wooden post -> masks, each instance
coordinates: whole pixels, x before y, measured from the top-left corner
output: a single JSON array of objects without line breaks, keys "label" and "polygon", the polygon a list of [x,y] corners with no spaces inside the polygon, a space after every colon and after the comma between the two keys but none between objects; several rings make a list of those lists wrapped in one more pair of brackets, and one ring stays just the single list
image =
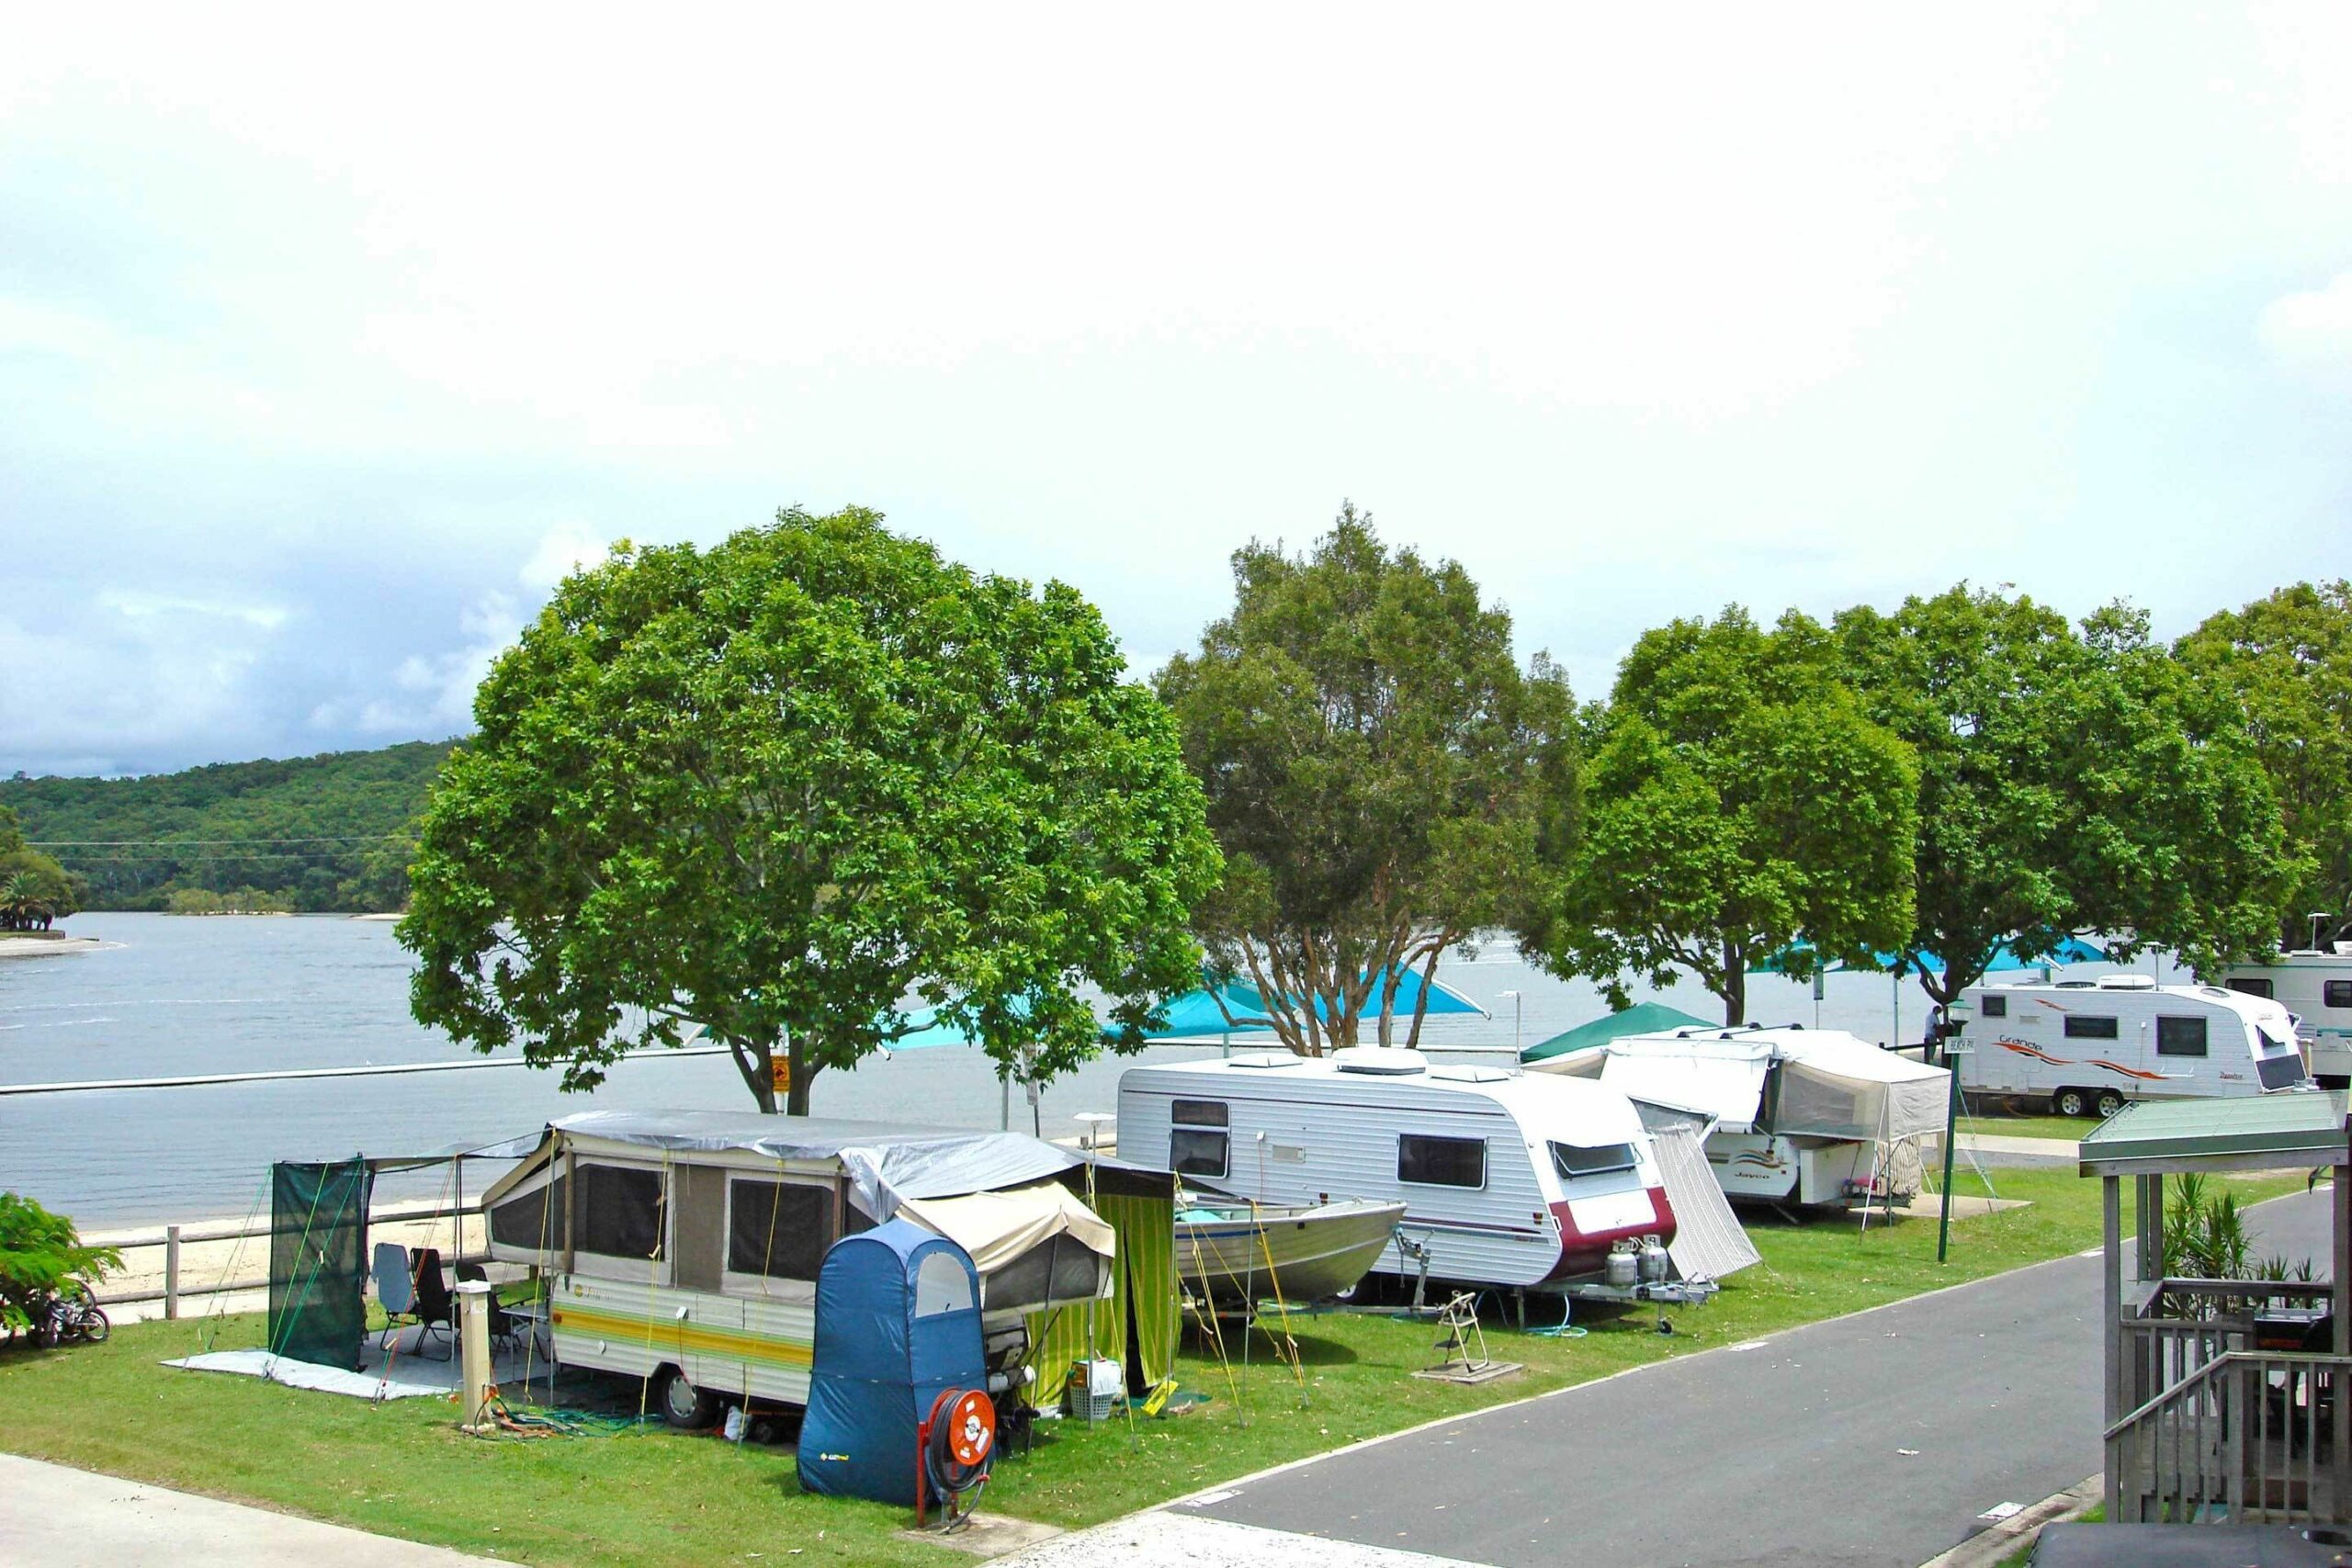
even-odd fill
[{"label": "wooden post", "polygon": [[166,1229],[164,1286],[164,1318],[176,1321],[179,1315],[178,1292],[181,1252],[181,1225],[172,1224]]},{"label": "wooden post", "polygon": [[[2122,1332],[2121,1239],[2120,1208],[2120,1177],[2110,1174],[2102,1177],[2104,1295],[2105,1426],[2111,1427],[2123,1413],[2119,1407]],[[2121,1475],[2113,1447],[2105,1456],[2105,1500],[2108,1518],[2121,1520]]]}]

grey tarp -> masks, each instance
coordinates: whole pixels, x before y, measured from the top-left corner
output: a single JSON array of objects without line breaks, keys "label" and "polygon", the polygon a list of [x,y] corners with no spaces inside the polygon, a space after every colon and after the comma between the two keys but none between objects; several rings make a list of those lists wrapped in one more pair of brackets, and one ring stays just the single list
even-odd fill
[{"label": "grey tarp", "polygon": [[774,1160],[840,1160],[860,1207],[878,1222],[892,1217],[901,1200],[945,1197],[1023,1185],[1082,1165],[1081,1156],[1029,1135],[885,1123],[691,1111],[590,1111],[550,1123],[568,1136],[678,1152],[747,1151]]},{"label": "grey tarp", "polygon": [[1674,1210],[1678,1231],[1668,1248],[1679,1276],[1687,1280],[1720,1280],[1761,1259],[1735,1214],[1705,1156],[1705,1141],[1714,1123],[1704,1112],[1635,1099],[1634,1104],[1651,1137],[1668,1200]]}]

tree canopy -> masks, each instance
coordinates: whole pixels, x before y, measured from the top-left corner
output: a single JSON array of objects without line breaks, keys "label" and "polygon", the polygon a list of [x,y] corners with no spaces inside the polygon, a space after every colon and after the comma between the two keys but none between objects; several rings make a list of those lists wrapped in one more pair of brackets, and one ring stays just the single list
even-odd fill
[{"label": "tree canopy", "polygon": [[[1426,976],[1442,953],[1484,927],[1511,924],[1540,889],[1539,837],[1567,830],[1575,772],[1572,700],[1563,675],[1540,653],[1525,672],[1514,661],[1509,613],[1486,604],[1460,565],[1384,546],[1368,516],[1351,505],[1303,556],[1255,541],[1234,554],[1235,607],[1205,629],[1198,651],[1171,659],[1157,683],[1182,727],[1185,759],[1204,783],[1210,822],[1227,861],[1224,882],[1195,915],[1214,971],[1248,976],[1269,1004],[1279,1038],[1301,1055],[1354,1043],[1363,1019],[1375,1016],[1384,1044],[1396,1034],[1397,985],[1374,982],[1417,965]],[[1406,1030],[1417,1041],[1427,987]]]},{"label": "tree canopy", "polygon": [[2298,859],[2300,874],[2280,912],[2284,945],[2298,948],[2312,939],[2309,915],[2324,912],[2334,935],[2352,934],[2352,581],[2296,583],[2234,611],[2216,613],[2175,646],[2177,655],[2194,672],[2225,688],[2242,712],[2257,755],[2280,805],[2287,841]]},{"label": "tree canopy", "polygon": [[1194,981],[1199,950],[1186,931],[1189,906],[1216,877],[1216,856],[1170,717],[1144,687],[1123,682],[1124,659],[1098,613],[1072,589],[974,574],[856,507],[825,517],[793,510],[714,547],[620,547],[607,563],[570,578],[479,688],[476,735],[447,760],[424,817],[401,941],[423,958],[411,998],[416,1017],[484,1050],[519,1041],[528,1060],[562,1069],[566,1088],[592,1087],[621,1051],[679,1042],[695,1026],[727,1046],[761,1108],[775,1110],[774,1058],[786,1054],[789,1111],[804,1114],[817,1073],[851,1065],[909,1030],[899,1005],[912,991],[978,1038],[998,1062],[1049,1077],[1099,1050],[1104,1030],[1080,991],[1106,992],[1120,1043],[1135,1043],[1155,1000]]},{"label": "tree canopy", "polygon": [[1679,620],[1644,635],[1623,662],[1609,706],[1588,713],[1582,833],[1564,861],[1559,899],[1521,933],[1524,949],[1556,972],[1592,976],[1622,1008],[1629,975],[1663,986],[1687,969],[1723,1002],[1727,1023],[1745,1022],[1747,973],[1768,958],[1793,952],[1793,967],[1862,956],[1897,942],[1911,925],[1911,855],[1917,774],[1909,746],[1869,719],[1839,679],[1834,645],[1819,625],[1792,611],[1768,632],[1735,605],[1713,622]]},{"label": "tree canopy", "polygon": [[2171,946],[2201,970],[2244,952],[2271,927],[2285,870],[2275,803],[2230,705],[2149,641],[2143,615],[2114,605],[2075,627],[2047,606],[1962,584],[1931,598],[1911,598],[1891,616],[1864,606],[1840,615],[1836,623],[1848,672],[1872,717],[1913,745],[1920,771],[1914,921],[1894,949],[1907,960],[1930,952],[1946,962],[1942,974],[1921,974],[1929,996],[1947,1002],[1977,980],[2003,944],[2030,961],[2071,935],[2100,933],[2119,958],[2150,946]]},{"label": "tree canopy", "polygon": [[47,928],[51,921],[74,913],[85,901],[86,888],[80,879],[68,873],[54,857],[27,844],[17,813],[7,806],[0,806],[0,929]]}]

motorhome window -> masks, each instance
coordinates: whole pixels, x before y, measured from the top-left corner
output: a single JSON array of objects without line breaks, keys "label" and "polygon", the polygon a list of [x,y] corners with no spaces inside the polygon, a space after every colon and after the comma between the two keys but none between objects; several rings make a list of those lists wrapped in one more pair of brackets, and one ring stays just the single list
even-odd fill
[{"label": "motorhome window", "polygon": [[2323,1004],[2331,1009],[2342,1009],[2352,1008],[2352,980],[2328,980],[2324,982],[2323,992]]},{"label": "motorhome window", "polygon": [[494,1206],[490,1222],[492,1240],[503,1246],[543,1251],[559,1251],[563,1248],[567,1181],[560,1174],[538,1189]]},{"label": "motorhome window", "polygon": [[1484,1139],[1442,1137],[1400,1134],[1398,1144],[1397,1176],[1400,1182],[1476,1189],[1485,1186],[1487,1147]]},{"label": "motorhome window", "polygon": [[2273,996],[2273,984],[2270,979],[2262,977],[2231,977],[2225,982],[2229,989],[2244,994],[2267,998]]},{"label": "motorhome window", "polygon": [[2160,1016],[2156,1021],[2157,1054],[2163,1055],[2203,1057],[2208,1055],[2208,1021],[2200,1017]]},{"label": "motorhome window", "polygon": [[581,1209],[575,1219],[577,1249],[607,1257],[657,1260],[662,1256],[662,1176],[658,1170],[582,1162],[577,1166]]},{"label": "motorhome window", "polygon": [[730,1185],[728,1269],[733,1273],[775,1279],[814,1280],[825,1252],[834,1239],[834,1192],[832,1187],[737,1178]]},{"label": "motorhome window", "polygon": [[1170,1129],[1170,1168],[1175,1174],[1223,1179],[1227,1174],[1229,1136],[1226,1132],[1190,1129],[1180,1126]]},{"label": "motorhome window", "polygon": [[2082,1015],[2068,1015],[2064,1021],[2064,1034],[2069,1038],[2103,1039],[2112,1040],[2119,1037],[2119,1020],[2113,1016]]},{"label": "motorhome window", "polygon": [[2000,1018],[2007,1016],[2007,997],[1984,996],[1980,998],[1980,1015],[1985,1018]]},{"label": "motorhome window", "polygon": [[1587,1146],[1553,1142],[1550,1146],[1557,1173],[1565,1179],[1635,1169],[1637,1165],[1634,1150],[1630,1144]]},{"label": "motorhome window", "polygon": [[1227,1102],[1177,1099],[1171,1102],[1171,1121],[1175,1125],[1223,1128],[1229,1126],[1229,1108]]}]

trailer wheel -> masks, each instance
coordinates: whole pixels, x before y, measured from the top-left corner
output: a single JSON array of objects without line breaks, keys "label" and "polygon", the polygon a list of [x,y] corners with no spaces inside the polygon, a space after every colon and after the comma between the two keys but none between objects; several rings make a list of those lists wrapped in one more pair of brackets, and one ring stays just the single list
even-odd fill
[{"label": "trailer wheel", "polygon": [[681,1430],[698,1430],[710,1427],[718,1417],[722,1404],[717,1396],[690,1383],[678,1368],[664,1366],[656,1375],[653,1397],[666,1424]]},{"label": "trailer wheel", "polygon": [[2117,1090],[2110,1089],[2100,1091],[2097,1102],[2097,1112],[2101,1119],[2110,1118],[2120,1112],[2126,1103],[2125,1098]]},{"label": "trailer wheel", "polygon": [[2068,1088],[2058,1090],[2052,1098],[2052,1106],[2058,1114],[2068,1117],[2081,1117],[2086,1114],[2090,1107],[2089,1098],[2083,1089]]}]

